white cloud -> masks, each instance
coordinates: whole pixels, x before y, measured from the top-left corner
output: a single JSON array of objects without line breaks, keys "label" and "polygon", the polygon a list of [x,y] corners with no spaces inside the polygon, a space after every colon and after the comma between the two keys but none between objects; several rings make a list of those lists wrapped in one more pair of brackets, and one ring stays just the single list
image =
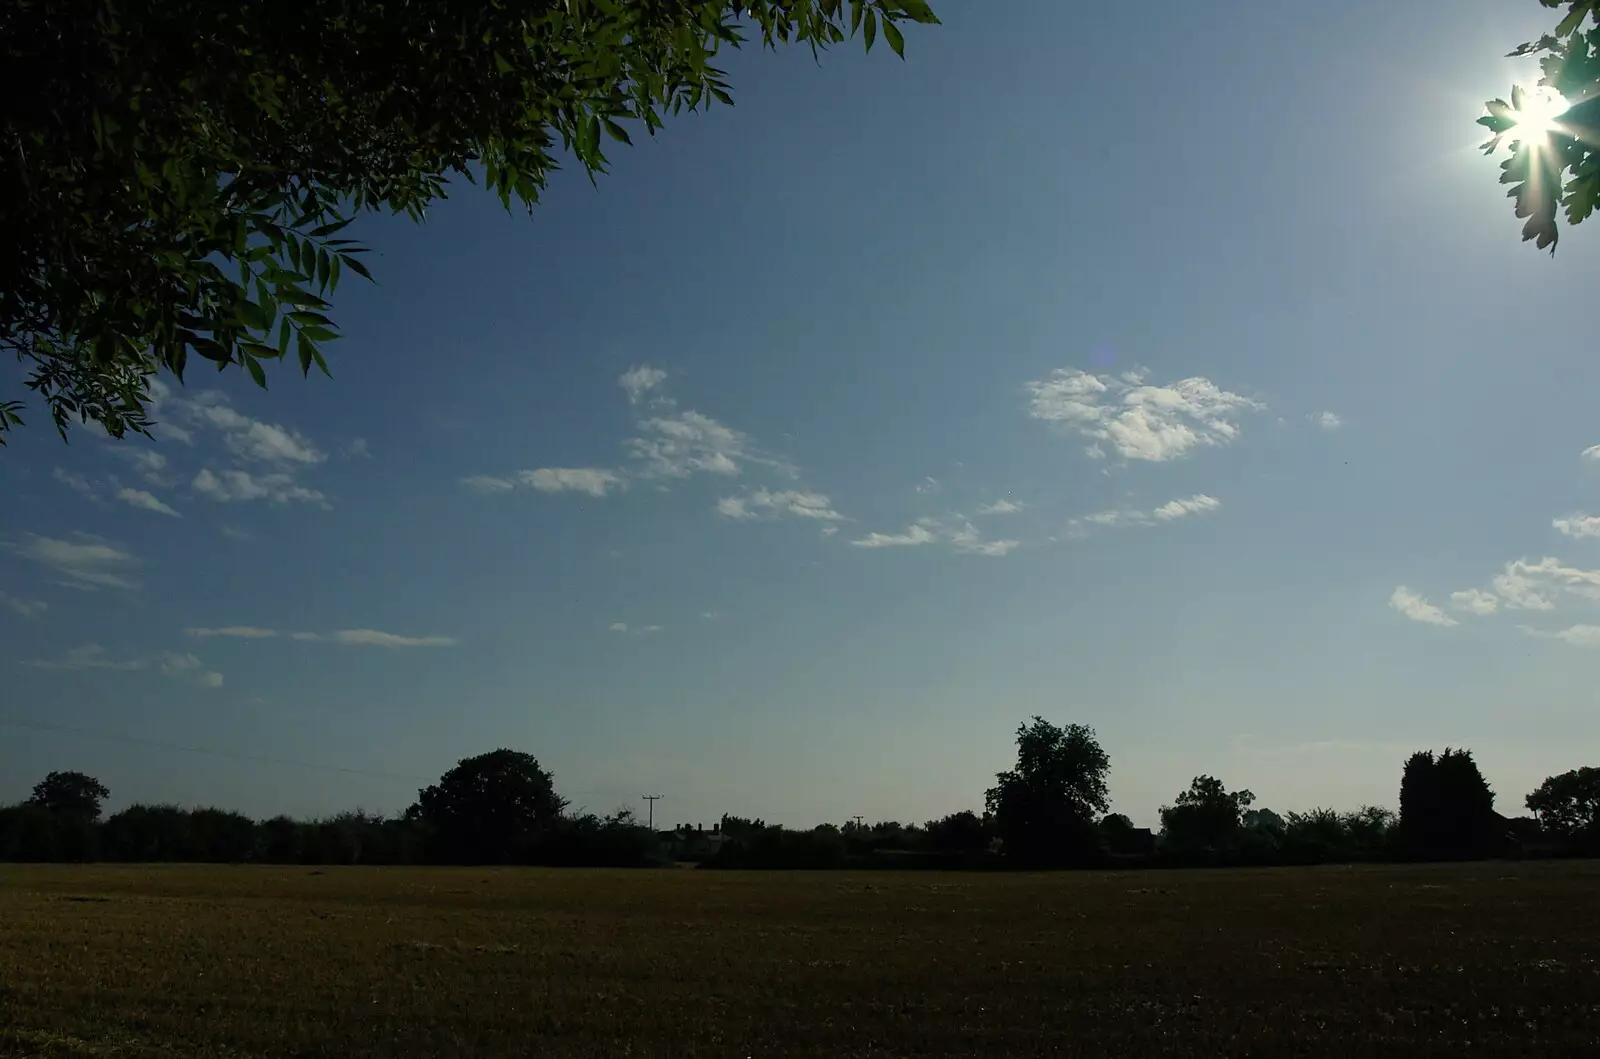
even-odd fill
[{"label": "white cloud", "polygon": [[1590,600],[1600,600],[1600,570],[1587,570],[1566,566],[1553,557],[1544,557],[1537,562],[1521,559],[1506,564],[1504,570],[1493,578],[1492,587],[1507,609],[1518,610],[1549,611],[1556,607],[1555,598],[1563,592]]},{"label": "white cloud", "polygon": [[258,420],[238,412],[229,405],[225,396],[217,391],[208,391],[187,402],[187,411],[195,421],[214,427],[223,434],[224,444],[242,459],[274,464],[317,464],[326,460],[326,455],[305,436],[294,430]]},{"label": "white cloud", "polygon": [[126,574],[135,563],[133,556],[110,542],[89,535],[79,534],[76,540],[63,540],[33,535],[23,545],[7,544],[6,549],[49,567],[65,577],[69,586],[85,589],[138,587]]},{"label": "white cloud", "polygon": [[460,479],[462,484],[475,491],[483,493],[492,493],[507,492],[513,490],[516,483],[508,478],[485,475],[474,475]]},{"label": "white cloud", "polygon": [[957,551],[965,553],[993,557],[1003,557],[1019,546],[1020,542],[1016,540],[1000,540],[984,541],[972,523],[965,522],[954,528],[946,530],[946,538]]},{"label": "white cloud", "polygon": [[68,471],[60,467],[56,467],[53,472],[52,477],[57,481],[83,496],[97,502],[100,498],[95,488],[87,478],[80,474]]},{"label": "white cloud", "polygon": [[1342,427],[1343,421],[1341,417],[1332,411],[1323,411],[1313,415],[1311,420],[1324,430],[1335,431]]},{"label": "white cloud", "polygon": [[617,379],[619,384],[627,394],[630,403],[636,404],[650,391],[658,387],[667,377],[666,372],[647,365],[639,365],[631,368]]},{"label": "white cloud", "polygon": [[873,532],[862,538],[850,541],[853,546],[867,548],[899,547],[916,546],[934,543],[938,538],[931,530],[921,523],[917,523],[908,528],[905,532],[898,534],[888,534]]},{"label": "white cloud", "polygon": [[531,471],[522,472],[519,477],[523,483],[543,492],[579,492],[595,497],[603,497],[610,491],[624,489],[626,484],[622,478],[613,471],[597,468],[542,468]]},{"label": "white cloud", "polygon": [[160,658],[159,666],[162,673],[192,681],[202,687],[213,689],[222,687],[224,682],[223,673],[206,669],[200,659],[192,653],[167,652]]},{"label": "white cloud", "polygon": [[375,646],[391,648],[408,647],[445,647],[456,646],[457,642],[454,638],[433,636],[419,637],[410,637],[369,629],[350,629],[333,632],[328,638],[334,642],[347,645]]},{"label": "white cloud", "polygon": [[642,434],[627,443],[634,457],[645,464],[646,473],[664,477],[681,478],[697,472],[734,476],[740,473],[741,465],[748,462],[774,463],[753,453],[747,435],[698,412],[687,410],[668,415],[648,418],[638,424]]},{"label": "white cloud", "polygon": [[1552,521],[1552,527],[1564,535],[1575,538],[1580,538],[1600,537],[1600,516],[1575,514],[1564,518],[1557,518]]},{"label": "white cloud", "polygon": [[1026,385],[1031,395],[1030,413],[1034,418],[1059,423],[1091,441],[1091,454],[1100,441],[1107,443],[1123,459],[1161,462],[1183,456],[1199,447],[1228,444],[1238,437],[1237,416],[1264,408],[1260,402],[1219,388],[1207,378],[1193,377],[1162,386],[1146,385],[1143,372],[1131,372],[1119,376],[1090,374],[1074,368],[1062,368]]},{"label": "white cloud", "polygon": [[165,675],[185,680],[207,688],[222,687],[223,674],[205,669],[204,664],[198,657],[190,653],[166,652],[152,658],[138,656],[114,657],[100,644],[88,644],[69,650],[59,658],[33,660],[23,664],[42,670],[61,671],[107,670],[128,672],[155,669]]},{"label": "white cloud", "polygon": [[802,491],[772,491],[761,489],[744,496],[722,498],[716,505],[717,512],[725,517],[738,520],[748,520],[789,516],[830,522],[843,521],[844,517],[833,508],[828,497],[821,493]]},{"label": "white cloud", "polygon": [[1453,606],[1458,610],[1480,616],[1491,614],[1498,610],[1499,598],[1492,593],[1475,588],[1453,592],[1451,598]]},{"label": "white cloud", "polygon": [[358,437],[346,442],[342,449],[342,453],[345,457],[353,459],[370,457],[370,449],[368,441],[364,438]]},{"label": "white cloud", "polygon": [[1216,510],[1221,506],[1221,502],[1215,498],[1205,494],[1197,494],[1187,498],[1175,499],[1155,509],[1154,518],[1163,521],[1169,521],[1191,515],[1207,513]]},{"label": "white cloud", "polygon": [[1069,521],[1067,529],[1082,537],[1085,526],[1108,528],[1139,526],[1149,526],[1171,522],[1184,517],[1208,513],[1219,509],[1222,505],[1220,500],[1207,494],[1197,494],[1184,498],[1175,498],[1149,512],[1130,508],[1106,509]]},{"label": "white cloud", "polygon": [[69,650],[59,658],[33,660],[23,664],[42,670],[85,670],[98,669],[128,671],[143,669],[148,666],[147,660],[135,658],[115,659],[100,644],[88,644]]},{"label": "white cloud", "polygon": [[1600,462],[1600,445],[1594,445],[1583,450],[1580,454],[1580,458],[1590,461],[1595,461]]},{"label": "white cloud", "polygon": [[1399,586],[1393,592],[1389,600],[1389,606],[1407,618],[1415,621],[1443,626],[1456,626],[1458,622],[1444,613],[1440,608],[1429,603],[1424,599],[1404,586]]},{"label": "white cloud", "polygon": [[184,630],[187,635],[203,638],[222,637],[248,639],[256,639],[273,638],[279,635],[278,630],[251,626],[229,626],[216,628],[192,627]]},{"label": "white cloud", "polygon": [[651,624],[640,627],[636,632],[646,635],[657,633],[663,630],[663,626],[656,624]]},{"label": "white cloud", "polygon": [[180,513],[147,491],[124,487],[117,492],[117,498],[133,507],[158,513],[173,517],[181,517]]},{"label": "white cloud", "polygon": [[12,612],[22,618],[30,620],[37,617],[48,609],[48,604],[42,601],[20,598],[0,590],[0,606]]},{"label": "white cloud", "polygon": [[172,483],[165,473],[168,466],[167,456],[150,448],[135,447],[130,441],[115,446],[111,451],[132,464],[135,470],[148,481],[159,486],[167,486]]},{"label": "white cloud", "polygon": [[1600,647],[1600,627],[1592,624],[1577,624],[1552,634],[1555,638],[1576,646],[1593,647]]},{"label": "white cloud", "polygon": [[612,622],[608,627],[608,631],[616,633],[625,633],[629,631],[629,627],[627,623],[618,621],[620,622]]},{"label": "white cloud", "polygon": [[204,467],[191,483],[195,491],[219,502],[245,502],[264,499],[275,505],[295,502],[318,503],[325,508],[329,506],[321,492],[297,484],[291,474],[280,472],[256,475],[240,470],[227,470],[215,471]]},{"label": "white cloud", "polygon": [[1006,499],[1002,499],[980,507],[974,513],[979,516],[993,516],[1015,514],[1024,510],[1025,505]]},{"label": "white cloud", "polygon": [[942,492],[943,486],[939,480],[931,476],[925,476],[922,481],[914,487],[916,493],[920,495],[930,495]]}]

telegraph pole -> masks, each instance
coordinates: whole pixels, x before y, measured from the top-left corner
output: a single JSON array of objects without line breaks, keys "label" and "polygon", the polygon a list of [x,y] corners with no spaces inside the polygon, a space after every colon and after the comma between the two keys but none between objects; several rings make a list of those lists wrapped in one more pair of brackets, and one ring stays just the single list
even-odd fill
[{"label": "telegraph pole", "polygon": [[863,816],[859,815],[851,817],[855,822],[859,830],[863,827]]},{"label": "telegraph pole", "polygon": [[648,826],[651,831],[654,832],[653,821],[653,815],[654,805],[657,800],[660,800],[665,796],[657,794],[640,796],[649,803],[648,820]]}]

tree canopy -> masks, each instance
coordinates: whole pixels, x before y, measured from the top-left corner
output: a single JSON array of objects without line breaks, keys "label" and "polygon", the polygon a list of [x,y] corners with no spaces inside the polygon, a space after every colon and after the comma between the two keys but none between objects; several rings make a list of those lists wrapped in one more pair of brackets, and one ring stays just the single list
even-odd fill
[{"label": "tree canopy", "polygon": [[522,863],[530,859],[540,842],[558,827],[567,801],[556,793],[551,775],[529,754],[502,748],[462,760],[442,776],[439,783],[423,789],[407,814],[427,827],[441,859],[461,863]]},{"label": "tree canopy", "polygon": [[1549,777],[1525,799],[1527,808],[1536,814],[1544,828],[1553,835],[1587,849],[1600,849],[1600,768],[1584,767]]},{"label": "tree canopy", "polygon": [[1094,729],[1077,723],[1061,727],[1036,716],[1030,724],[1019,725],[1016,735],[1018,756],[1015,768],[997,774],[995,786],[986,792],[986,805],[1006,856],[1029,864],[1062,863],[1082,859],[1099,847],[1095,820],[1110,807],[1107,777],[1110,768],[1109,757],[1099,744]]},{"label": "tree canopy", "polygon": [[34,787],[27,805],[60,815],[95,821],[99,819],[103,801],[110,796],[110,791],[96,779],[83,773],[72,771],[52,771]]},{"label": "tree canopy", "polygon": [[1493,134],[1483,149],[1491,155],[1504,143],[1511,151],[1501,165],[1500,182],[1511,185],[1507,193],[1515,202],[1515,216],[1524,219],[1522,238],[1554,252],[1559,237],[1558,214],[1564,213],[1568,224],[1576,225],[1587,219],[1600,202],[1600,0],[1539,0],[1545,8],[1566,9],[1553,31],[1512,50],[1510,57],[1538,56],[1542,75],[1534,87],[1514,86],[1509,102],[1501,97],[1486,103],[1487,114],[1477,120]]},{"label": "tree canopy", "polygon": [[1176,847],[1192,849],[1220,849],[1229,847],[1237,841],[1243,812],[1255,801],[1254,794],[1248,790],[1229,792],[1220,780],[1207,774],[1193,778],[1190,788],[1178,794],[1174,805],[1161,808],[1160,813],[1164,837]]},{"label": "tree canopy", "polygon": [[1498,817],[1494,810],[1494,794],[1469,750],[1447,749],[1436,757],[1432,751],[1418,751],[1407,760],[1401,779],[1399,828],[1402,837],[1411,854],[1427,857],[1477,857],[1489,851],[1497,839]]},{"label": "tree canopy", "polygon": [[[667,115],[733,101],[718,55],[754,36],[766,47],[799,42],[817,53],[854,35],[904,54],[903,22],[938,22],[925,0],[678,0],[672,3],[516,0],[342,0],[290,5],[231,0],[11,0],[0,12],[0,347],[24,363],[30,388],[64,434],[71,422],[97,422],[115,437],[148,430],[148,381],[161,369],[182,378],[192,358],[242,369],[264,388],[267,362],[293,355],[302,371],[327,370],[322,345],[338,336],[328,299],[347,270],[370,278],[361,247],[343,231],[362,212],[385,210],[419,219],[456,177],[482,182],[503,204],[533,207],[564,154],[593,176],[606,168],[605,144],[660,129]],[[0,399],[0,438],[22,422],[23,401]]]}]

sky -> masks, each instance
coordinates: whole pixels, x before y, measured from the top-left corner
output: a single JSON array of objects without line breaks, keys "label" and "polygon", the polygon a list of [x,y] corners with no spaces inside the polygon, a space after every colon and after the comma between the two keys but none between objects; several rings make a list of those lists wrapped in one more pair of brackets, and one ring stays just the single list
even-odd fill
[{"label": "sky", "polygon": [[1531,67],[1500,56],[1553,20],[1537,3],[1392,4],[1006,5],[942,0],[943,27],[909,29],[904,63],[886,49],[738,53],[727,62],[738,100],[619,149],[598,185],[563,171],[530,218],[463,184],[420,225],[380,216],[358,221],[377,284],[348,277],[337,293],[331,379],[277,370],[264,394],[236,371],[162,382],[155,442],[75,432],[65,446],[36,414],[0,456],[0,802],[21,799],[49,769],[85,770],[112,788],[111,807],[156,801],[312,816],[354,807],[397,812],[458,759],[505,745],[534,754],[575,806],[605,812],[658,793],[657,821],[710,823],[726,812],[801,826],[853,816],[917,821],[978,807],[1028,717],[1093,726],[1110,756],[1113,807],[1148,826],[1195,774],[1213,774],[1277,811],[1396,803],[1402,761],[1413,749],[1470,746],[1509,816],[1544,777],[1600,759],[1600,421],[1600,361],[1589,317],[1600,230],[1567,230],[1554,259],[1523,244],[1473,119]]}]

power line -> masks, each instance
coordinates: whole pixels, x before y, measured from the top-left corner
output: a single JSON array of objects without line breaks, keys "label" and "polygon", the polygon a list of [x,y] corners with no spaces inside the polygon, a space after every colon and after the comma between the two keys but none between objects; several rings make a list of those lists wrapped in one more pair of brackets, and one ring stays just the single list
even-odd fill
[{"label": "power line", "polygon": [[431,782],[429,778],[410,775],[301,761],[292,759],[227,751],[159,741],[67,725],[10,717],[0,716],[0,724],[21,728],[77,734],[104,740],[161,749],[268,764],[410,782]]}]

